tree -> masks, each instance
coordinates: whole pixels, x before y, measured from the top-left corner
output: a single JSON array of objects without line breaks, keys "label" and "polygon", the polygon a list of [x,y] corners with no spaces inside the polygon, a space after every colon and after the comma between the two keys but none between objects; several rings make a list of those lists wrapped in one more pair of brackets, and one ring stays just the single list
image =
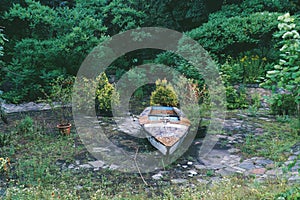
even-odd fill
[{"label": "tree", "polygon": [[[63,74],[76,74],[81,63],[90,50],[105,38],[106,28],[102,25],[102,21],[97,18],[97,16],[93,16],[93,10],[89,9],[81,10],[80,5],[71,9],[66,7],[51,8],[38,2],[30,0],[26,0],[26,7],[16,3],[5,15],[5,19],[13,24],[7,28],[14,48],[8,53],[12,54],[12,58],[7,60],[8,64],[6,68],[5,82],[9,82],[11,87],[3,96],[13,102],[15,102],[35,100],[42,95],[43,90],[48,91],[52,81],[57,77]],[[17,24],[22,24],[23,30],[20,32]]]}]

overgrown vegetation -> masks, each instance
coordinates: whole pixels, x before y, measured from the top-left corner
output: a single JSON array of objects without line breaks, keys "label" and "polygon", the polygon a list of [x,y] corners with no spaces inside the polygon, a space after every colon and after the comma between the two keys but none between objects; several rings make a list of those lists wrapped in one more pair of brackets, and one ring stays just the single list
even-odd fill
[{"label": "overgrown vegetation", "polygon": [[259,156],[269,158],[280,163],[284,162],[287,158],[288,154],[287,154],[293,146],[297,144],[300,139],[300,137],[297,132],[297,129],[289,123],[293,119],[290,119],[280,123],[268,122],[264,122],[262,127],[264,130],[264,134],[259,135],[255,135],[255,133],[251,133],[247,135],[245,139],[245,143],[238,145],[246,157],[253,156]]},{"label": "overgrown vegetation", "polygon": [[[298,21],[288,13],[278,17],[279,22],[278,27],[279,31],[274,36],[281,39],[280,43],[280,55],[279,64],[275,65],[273,69],[267,72],[265,84],[274,91],[279,88],[286,90],[286,92],[277,94],[273,97],[272,107],[274,112],[280,114],[297,114],[300,123],[300,120],[300,66],[300,58],[299,54],[300,50],[300,36],[298,31],[299,27],[299,21]],[[298,131],[300,134],[300,127],[298,127]]]},{"label": "overgrown vegetation", "polygon": [[[95,171],[92,169],[75,169],[68,166],[75,163],[78,157],[82,165],[91,159],[87,151],[81,143],[77,134],[71,134],[68,138],[57,133],[45,134],[42,127],[38,123],[33,123],[33,119],[27,115],[21,120],[16,124],[16,128],[11,130],[12,137],[9,144],[1,148],[0,169],[0,186],[6,188],[5,199],[98,199],[208,199],[241,199],[245,198],[250,199],[277,199],[280,197],[294,199],[299,198],[299,187],[290,184],[284,179],[277,178],[269,179],[264,182],[259,182],[255,179],[250,177],[231,176],[210,184],[199,183],[195,178],[189,178],[187,184],[193,184],[193,187],[171,184],[167,180],[172,177],[167,176],[162,180],[158,181],[151,179],[152,173],[142,174],[148,181],[149,185],[145,186],[141,178],[138,174],[128,174],[106,169]],[[272,122],[272,127],[268,124],[266,124],[271,134],[279,136],[282,130],[287,130],[285,126],[289,124],[277,124],[275,130]],[[288,148],[284,141],[289,142],[294,137],[290,134],[285,134],[281,139],[285,149],[279,144],[278,153],[281,149],[283,154]],[[215,173],[212,171],[203,172],[202,178],[208,180]],[[259,143],[255,142],[256,148],[259,149],[264,147],[270,143],[263,142]],[[264,155],[269,159],[281,154],[274,154],[274,156],[271,151]],[[261,156],[261,153],[255,155]],[[275,145],[279,143],[272,143]]]},{"label": "overgrown vegetation", "polygon": [[[300,3],[296,0],[248,0],[186,1],[172,0],[164,2],[159,1],[115,0],[68,1],[58,0],[1,0],[0,11],[0,88],[1,100],[12,103],[18,103],[41,100],[46,101],[55,107],[57,101],[63,106],[56,108],[60,121],[71,120],[66,105],[71,104],[71,93],[77,99],[78,107],[83,110],[96,109],[98,115],[109,115],[113,105],[119,104],[119,94],[115,93],[114,83],[128,72],[128,80],[140,83],[147,80],[146,73],[133,70],[136,66],[147,63],[164,64],[185,76],[173,87],[165,80],[157,80],[155,91],[152,85],[145,85],[137,89],[132,95],[135,102],[145,106],[145,99],[149,97],[151,105],[180,106],[181,101],[192,102],[198,101],[202,105],[201,109],[194,105],[184,108],[186,113],[198,119],[199,109],[202,117],[210,111],[209,89],[201,73],[191,64],[174,53],[151,49],[134,51],[123,55],[111,64],[106,71],[93,80],[80,77],[77,90],[72,92],[75,76],[81,64],[92,48],[114,35],[127,30],[145,26],[154,26],[165,27],[184,32],[206,49],[218,67],[226,92],[226,108],[231,109],[246,109],[247,116],[256,117],[262,105],[262,95],[258,93],[248,94],[246,88],[262,86],[273,91],[273,95],[267,100],[272,114],[276,115],[277,122],[266,122],[263,135],[247,134],[245,144],[240,146],[243,156],[264,156],[280,163],[284,162],[291,147],[299,143],[300,125],[300,38],[299,34],[300,26]],[[156,182],[157,187],[146,188],[135,183],[141,183],[139,177],[120,174],[106,170],[98,172],[74,172],[56,164],[62,160],[66,165],[74,162],[75,157],[86,151],[75,133],[66,138],[58,134],[49,134],[31,118],[27,116],[17,123],[16,127],[8,132],[0,132],[0,183],[8,187],[6,194],[8,199],[72,199],[76,198],[109,199],[155,199],[159,198],[168,199],[298,199],[300,191],[299,187],[291,186],[284,180],[275,180],[264,183],[259,183],[252,179],[230,178],[210,186],[202,185],[196,182],[190,182],[196,187],[185,189],[165,183]],[[214,171],[207,171],[206,176],[212,176]],[[209,70],[210,64],[203,66],[205,70]],[[175,91],[186,92],[176,95]],[[117,178],[124,175],[124,181]],[[125,87],[119,92],[127,92]],[[81,96],[82,91],[89,95]],[[188,45],[185,50],[192,50]]]}]

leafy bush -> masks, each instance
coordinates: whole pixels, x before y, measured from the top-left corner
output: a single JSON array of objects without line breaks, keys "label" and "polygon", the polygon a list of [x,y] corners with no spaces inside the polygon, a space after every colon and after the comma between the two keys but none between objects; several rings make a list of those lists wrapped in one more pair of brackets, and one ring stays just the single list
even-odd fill
[{"label": "leafy bush", "polygon": [[92,90],[92,88],[97,88],[98,83],[96,81],[89,79],[85,77],[76,77],[76,87],[74,87],[72,95],[72,101],[77,103],[71,105],[78,110],[83,111],[89,111],[95,109],[95,106],[91,107],[88,105],[95,105],[95,98],[93,98],[91,97],[95,95],[95,90]]},{"label": "leafy bush", "polygon": [[34,122],[32,118],[28,116],[25,117],[25,118],[20,121],[17,125],[16,129],[17,133],[22,135],[26,135],[30,134],[34,132]]},{"label": "leafy bush", "polygon": [[294,96],[291,94],[274,94],[270,99],[270,105],[272,113],[276,115],[292,115],[296,114],[297,108],[297,104],[296,104]]},{"label": "leafy bush", "polygon": [[246,84],[256,83],[260,82],[265,75],[267,71],[271,68],[271,64],[267,62],[267,58],[265,57],[262,58],[257,55],[249,55],[247,54],[242,57],[235,59],[231,57],[227,58],[226,62],[220,66],[220,71],[223,81],[227,84],[237,84],[241,83]]},{"label": "leafy bush", "polygon": [[284,12],[289,11],[293,12],[297,11],[297,6],[293,1],[289,0],[267,0],[263,1],[259,0],[253,0],[249,1],[242,1],[244,2],[240,6],[244,13],[250,13],[266,11],[273,12]]},{"label": "leafy bush", "polygon": [[236,89],[232,86],[226,86],[226,105],[228,109],[234,109],[243,108],[247,108],[248,106],[247,97],[244,89],[242,88],[241,88],[238,90]]},{"label": "leafy bush", "polygon": [[168,83],[166,79],[162,80],[158,79],[155,84],[156,84],[156,88],[151,94],[150,101],[150,105],[154,105],[171,106],[177,106],[178,104],[178,99],[174,90],[174,89],[170,83]]},{"label": "leafy bush", "polygon": [[105,73],[101,73],[96,79],[96,81],[98,84],[98,86],[96,92],[96,107],[100,114],[103,112],[106,113],[112,110],[112,104],[116,105],[119,101],[119,97],[117,93],[115,92],[114,91],[114,87],[113,85],[109,83],[108,79]]},{"label": "leafy bush", "polygon": [[250,14],[243,16],[234,16],[227,18],[225,18],[221,15],[212,20],[210,20],[204,24],[200,27],[192,30],[187,33],[190,37],[199,42],[206,50],[215,55],[222,56],[222,54],[229,55],[236,55],[242,52],[261,47],[271,43],[271,35],[276,29],[278,13],[261,12],[257,13]]},{"label": "leafy bush", "polygon": [[[50,83],[59,76],[67,74],[76,74],[81,63],[92,47],[98,44],[105,37],[103,33],[106,29],[102,24],[101,20],[96,19],[91,10],[92,9],[81,10],[80,4],[72,9],[66,8],[51,8],[35,1],[27,0],[25,5],[15,4],[11,7],[4,17],[7,23],[7,30],[11,38],[10,49],[9,47],[11,57],[6,57],[8,64],[5,69],[5,75],[3,83],[10,85],[10,88],[5,90],[4,98],[15,103],[19,103],[23,101],[31,101],[36,100],[43,95],[43,91],[48,92]],[[14,27],[18,27],[20,31],[16,31]]]},{"label": "leafy bush", "polygon": [[99,114],[106,114],[112,110],[112,104],[118,105],[119,101],[119,94],[115,90],[114,85],[110,84],[107,77],[105,73],[102,73],[94,79],[90,79],[85,77],[77,77],[76,82],[76,86],[73,90],[72,99],[73,97],[73,102],[77,102],[72,106],[75,106],[77,110],[86,111],[90,111],[96,109]]},{"label": "leafy bush", "polygon": [[164,52],[159,54],[158,54],[154,61],[156,63],[163,64],[167,66],[169,66],[176,70],[178,72],[182,74],[184,74],[185,77],[192,80],[197,83],[199,87],[203,87],[204,85],[204,80],[202,75],[197,68],[189,63],[181,57],[171,52]]},{"label": "leafy bush", "polygon": [[295,186],[293,187],[292,187],[281,193],[277,195],[276,196],[276,200],[295,200],[300,198],[300,187]]},{"label": "leafy bush", "polygon": [[[300,36],[296,26],[297,22],[299,25],[299,21],[295,21],[296,17],[292,17],[289,13],[278,17],[279,24],[278,25],[279,31],[274,36],[281,39],[280,45],[282,45],[280,49],[281,54],[280,55],[281,59],[279,60],[279,64],[274,66],[273,70],[267,72],[265,83],[263,85],[274,90],[278,87],[278,88],[282,88],[291,92],[294,97],[294,102],[298,105],[294,107],[298,108],[298,114],[300,114],[299,106],[300,104],[300,89],[299,85],[300,79],[300,58],[299,54],[300,48]],[[279,97],[279,107],[282,103],[282,101]]]},{"label": "leafy bush", "polygon": [[[70,109],[69,111],[68,106],[70,106],[72,94],[72,90],[74,81],[74,77],[72,76],[64,77],[66,76],[58,76],[55,80],[51,85],[50,95],[45,94],[47,98],[46,102],[49,103],[52,108],[56,113],[60,121],[59,122],[60,124],[65,125],[69,123],[71,116]],[[56,103],[58,103],[61,105],[56,106]]]},{"label": "leafy bush", "polygon": [[6,146],[10,144],[11,136],[11,134],[9,133],[0,133],[0,147]]}]

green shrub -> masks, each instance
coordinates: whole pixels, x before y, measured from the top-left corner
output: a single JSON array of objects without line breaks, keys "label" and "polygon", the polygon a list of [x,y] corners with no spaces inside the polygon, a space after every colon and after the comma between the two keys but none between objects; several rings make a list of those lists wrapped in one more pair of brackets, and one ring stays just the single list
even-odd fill
[{"label": "green shrub", "polygon": [[[9,101],[16,103],[27,101],[33,101],[43,96],[43,91],[48,91],[52,88],[48,87],[53,80],[62,74],[76,74],[81,63],[90,50],[100,42],[105,36],[101,34],[107,29],[102,25],[102,21],[93,16],[92,9],[83,10],[80,3],[75,8],[53,8],[43,5],[37,1],[28,0],[23,4],[14,4],[4,17],[8,25],[7,30],[11,39],[9,51],[10,57],[6,57],[8,63],[5,69],[5,75],[3,82],[8,84],[12,87],[7,91],[5,91],[4,98]],[[16,31],[15,27],[19,27],[23,31]],[[99,37],[95,36],[97,32]]]},{"label": "green shrub", "polygon": [[272,37],[270,37],[275,30],[276,30],[278,13],[261,12],[257,13],[249,14],[244,16],[236,15],[228,18],[223,16],[215,17],[215,19],[209,21],[198,28],[192,30],[187,33],[190,37],[199,42],[205,49],[211,53],[220,57],[224,54],[227,55],[237,55],[241,52],[247,51],[252,49],[270,45]]},{"label": "green shrub", "polygon": [[171,106],[178,106],[178,99],[174,90],[174,89],[170,83],[168,83],[166,79],[162,80],[158,79],[155,84],[156,84],[156,88],[151,94],[150,101],[150,105],[154,105]]},{"label": "green shrub", "polygon": [[112,104],[118,105],[119,101],[119,94],[115,90],[114,85],[110,84],[107,77],[105,73],[102,73],[94,79],[90,79],[85,77],[81,77],[76,79],[76,86],[73,90],[72,99],[73,97],[73,102],[77,102],[72,106],[75,106],[77,110],[86,111],[90,111],[96,109],[96,111],[102,113],[106,114],[112,110]]},{"label": "green shrub", "polygon": [[267,0],[263,1],[259,0],[244,1],[236,0],[231,0],[229,1],[225,1],[222,7],[219,11],[212,13],[209,16],[209,20],[213,20],[217,18],[228,18],[236,16],[246,16],[253,13],[260,12],[268,11],[269,12],[286,12],[288,11],[293,12],[297,12],[297,6],[299,9],[299,5],[294,1],[296,0]]},{"label": "green shrub", "polygon": [[295,186],[293,187],[292,187],[288,189],[284,192],[280,193],[281,194],[276,195],[276,200],[295,200],[300,199],[300,187]]},{"label": "green shrub", "polygon": [[[162,64],[169,66],[176,70],[178,72],[182,74],[184,74],[185,77],[192,80],[197,83],[199,87],[203,87],[204,85],[204,80],[202,74],[200,73],[198,68],[193,65],[192,65],[185,60],[181,57],[171,52],[165,52],[157,55],[154,61],[155,63]],[[183,51],[185,51],[184,48]]]},{"label": "green shrub", "polygon": [[113,85],[109,83],[108,79],[105,73],[101,73],[96,79],[96,81],[98,84],[98,86],[96,92],[96,107],[98,111],[106,113],[106,112],[110,112],[112,108],[112,104],[118,104],[119,100],[119,97],[117,93],[115,92],[114,91],[114,87]]},{"label": "green shrub", "polygon": [[243,108],[247,108],[248,106],[247,97],[244,89],[242,88],[241,88],[238,90],[236,89],[232,86],[226,86],[226,105],[228,109],[234,109]]},{"label": "green shrub", "polygon": [[257,0],[253,0],[249,1],[243,1],[243,2],[240,7],[243,11],[243,13],[250,13],[266,11],[273,12],[284,12],[289,11],[293,12],[297,11],[297,5],[290,0],[263,0],[265,1]]},{"label": "green shrub", "polygon": [[[300,24],[299,17],[297,16],[293,17],[289,13],[278,17],[278,27],[279,31],[274,35],[281,40],[280,45],[282,45],[279,51],[281,52],[280,57],[279,63],[273,67],[273,70],[268,71],[265,82],[263,85],[274,90],[277,88],[282,88],[289,91],[293,95],[295,104],[291,102],[293,105],[298,104],[294,107],[298,109],[298,113],[300,116],[300,89],[299,85],[300,79],[300,58],[299,54],[300,48],[300,37],[297,25]],[[275,100],[278,99],[277,105],[279,106],[284,105],[283,100],[288,97],[278,97],[281,95],[279,94],[275,96]],[[292,96],[287,99],[291,100]],[[287,110],[284,107],[283,110]]]},{"label": "green shrub", "polygon": [[11,134],[9,133],[0,133],[0,147],[6,146],[10,144],[11,136]]},{"label": "green shrub", "polygon": [[32,118],[28,116],[25,117],[25,118],[20,121],[17,125],[16,129],[18,134],[25,135],[29,134],[34,132],[34,122]]},{"label": "green shrub", "polygon": [[[58,118],[60,124],[68,124],[70,120],[71,116],[70,110],[67,108],[69,107],[71,103],[72,91],[74,80],[75,77],[71,76],[64,76],[60,75],[55,79],[51,85],[50,95],[45,94],[47,98],[46,102],[49,103],[53,110],[56,114],[59,119]],[[57,103],[61,104],[58,106],[54,105]]]},{"label": "green shrub", "polygon": [[267,72],[271,67],[271,64],[267,62],[267,58],[265,57],[262,58],[257,55],[249,55],[249,53],[245,53],[245,55],[237,58],[228,57],[225,63],[220,66],[220,71],[222,78],[226,85],[227,84],[231,84],[231,85],[240,83],[247,84],[257,83],[261,82],[263,78]]},{"label": "green shrub", "polygon": [[300,120],[296,118],[295,118],[290,121],[290,125],[293,131],[297,133],[299,136],[300,134]]},{"label": "green shrub", "polygon": [[95,105],[95,90],[92,89],[97,88],[97,81],[83,77],[77,77],[76,80],[76,87],[73,88],[72,98],[73,102],[77,102],[71,105],[78,110],[83,111],[90,111],[95,109],[95,106],[90,107],[92,106],[89,105]]},{"label": "green shrub", "polygon": [[296,114],[297,109],[297,104],[296,104],[294,96],[291,94],[274,94],[270,99],[270,107],[273,114],[278,115],[292,115]]}]

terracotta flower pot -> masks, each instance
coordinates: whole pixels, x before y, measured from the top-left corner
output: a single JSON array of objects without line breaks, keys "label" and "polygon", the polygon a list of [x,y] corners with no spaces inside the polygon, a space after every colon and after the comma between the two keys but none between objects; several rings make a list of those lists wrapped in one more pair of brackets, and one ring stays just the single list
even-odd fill
[{"label": "terracotta flower pot", "polygon": [[66,135],[70,135],[71,128],[71,124],[69,123],[67,124],[58,124],[57,127],[59,130],[61,134]]}]

